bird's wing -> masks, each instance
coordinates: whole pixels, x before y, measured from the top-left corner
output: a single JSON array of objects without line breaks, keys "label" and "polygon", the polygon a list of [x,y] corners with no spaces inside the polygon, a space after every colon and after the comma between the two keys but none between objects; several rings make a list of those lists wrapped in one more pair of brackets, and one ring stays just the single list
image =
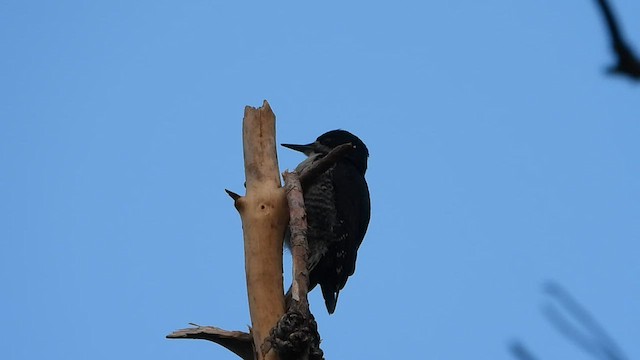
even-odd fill
[{"label": "bird's wing", "polygon": [[368,187],[364,178],[355,167],[348,163],[342,162],[338,162],[334,168],[332,178],[334,183],[335,201],[339,219],[345,220],[336,230],[338,236],[344,237],[344,241],[337,242],[340,250],[345,252],[338,258],[341,263],[337,265],[342,267],[342,272],[344,277],[338,285],[338,289],[341,289],[345,284],[348,277],[354,273],[357,254],[358,249],[363,240],[368,227],[370,216],[370,203]]}]

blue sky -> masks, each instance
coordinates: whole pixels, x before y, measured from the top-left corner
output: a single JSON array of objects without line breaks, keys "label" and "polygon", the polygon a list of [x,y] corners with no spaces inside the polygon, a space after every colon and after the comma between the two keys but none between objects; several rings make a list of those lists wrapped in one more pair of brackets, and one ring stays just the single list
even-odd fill
[{"label": "blue sky", "polygon": [[[540,286],[550,279],[562,283],[597,317],[632,359],[640,357],[640,281],[640,165],[640,88],[626,79],[606,76],[603,69],[613,61],[601,19],[592,1],[325,2],[276,4],[203,1],[34,1],[6,1],[0,5],[0,233],[3,245],[0,255],[0,340],[1,359],[132,359],[235,358],[224,349],[203,341],[165,340],[164,335],[191,322],[243,330],[249,321],[244,278],[240,219],[223,189],[243,191],[241,123],[244,105],[258,106],[267,98],[277,116],[278,142],[306,143],[328,130],[343,127],[364,139],[371,153],[368,176],[372,199],[372,220],[353,276],[342,293],[335,315],[327,316],[319,292],[310,296],[327,359],[511,359],[505,344],[520,338],[543,359],[580,359],[588,357],[554,331],[539,310],[546,301]],[[637,1],[614,0],[629,41],[640,47]],[[293,169],[302,157],[281,147],[279,154],[281,169]]]}]

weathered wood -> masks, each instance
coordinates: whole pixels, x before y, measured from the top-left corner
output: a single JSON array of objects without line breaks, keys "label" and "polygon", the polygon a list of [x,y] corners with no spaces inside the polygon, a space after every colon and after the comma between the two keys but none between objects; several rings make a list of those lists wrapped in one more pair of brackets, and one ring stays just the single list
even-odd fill
[{"label": "weathered wood", "polygon": [[[243,143],[246,185],[246,196],[238,198],[235,203],[242,219],[244,242],[246,279],[254,345],[256,349],[261,349],[265,339],[284,313],[283,267],[282,263],[283,239],[288,220],[288,215],[284,190],[281,186],[277,160],[275,136],[275,116],[266,100],[261,108],[246,107],[243,122]],[[257,350],[257,359],[278,359],[274,351],[264,354]]]},{"label": "weathered wood", "polygon": [[289,223],[291,251],[293,260],[292,265],[293,270],[292,291],[292,299],[303,304],[308,308],[308,301],[307,296],[309,284],[308,253],[308,245],[306,236],[307,228],[307,221],[301,184],[297,173],[284,171],[283,176],[285,183],[285,189],[289,210]]},{"label": "weathered wood", "polygon": [[238,331],[229,331],[210,326],[198,326],[193,328],[187,328],[178,330],[166,336],[166,338],[173,339],[202,339],[214,342],[226,348],[245,360],[254,360],[254,352],[252,337],[249,333]]}]

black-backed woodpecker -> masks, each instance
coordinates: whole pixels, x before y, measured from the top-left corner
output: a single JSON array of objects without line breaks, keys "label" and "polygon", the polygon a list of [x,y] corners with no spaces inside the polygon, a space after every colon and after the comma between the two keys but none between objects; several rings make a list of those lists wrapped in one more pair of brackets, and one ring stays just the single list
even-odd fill
[{"label": "black-backed woodpecker", "polygon": [[[310,290],[320,285],[327,309],[330,315],[335,311],[339,293],[355,270],[357,251],[364,238],[370,219],[370,197],[365,175],[369,153],[367,147],[358,137],[344,130],[333,130],[319,136],[315,142],[304,145],[282,144],[282,146],[304,153],[308,157],[296,167],[298,172],[324,156],[332,149],[342,144],[351,143],[353,148],[328,170],[317,178],[303,190],[308,225],[307,236],[309,247]],[[289,247],[288,235],[285,242]]]}]

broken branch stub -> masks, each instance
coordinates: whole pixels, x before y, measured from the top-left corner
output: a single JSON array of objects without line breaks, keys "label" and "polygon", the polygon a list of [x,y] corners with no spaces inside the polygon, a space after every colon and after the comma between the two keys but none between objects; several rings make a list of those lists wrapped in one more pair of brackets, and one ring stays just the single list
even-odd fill
[{"label": "broken branch stub", "polygon": [[166,338],[173,339],[202,339],[214,342],[226,348],[245,360],[254,360],[254,352],[251,334],[239,331],[229,331],[210,326],[197,326],[197,327],[181,329],[174,332],[166,336]]}]

